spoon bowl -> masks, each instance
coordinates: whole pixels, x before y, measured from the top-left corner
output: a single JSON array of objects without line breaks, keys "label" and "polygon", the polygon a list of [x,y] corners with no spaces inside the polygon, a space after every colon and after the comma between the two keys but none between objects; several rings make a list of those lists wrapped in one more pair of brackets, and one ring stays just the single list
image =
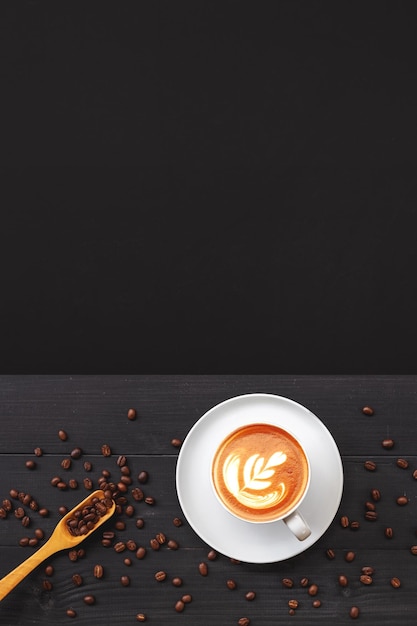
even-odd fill
[{"label": "spoon bowl", "polygon": [[[110,503],[102,490],[96,490],[72,509],[59,521],[47,542],[28,558],[0,580],[0,601],[32,571],[42,562],[53,554],[59,551],[72,548],[80,543],[88,537],[112,516],[116,508],[116,504],[112,499]],[[74,521],[82,519],[82,511],[100,501],[106,502],[105,508],[97,519],[93,523],[85,524],[83,528],[79,528]]]}]

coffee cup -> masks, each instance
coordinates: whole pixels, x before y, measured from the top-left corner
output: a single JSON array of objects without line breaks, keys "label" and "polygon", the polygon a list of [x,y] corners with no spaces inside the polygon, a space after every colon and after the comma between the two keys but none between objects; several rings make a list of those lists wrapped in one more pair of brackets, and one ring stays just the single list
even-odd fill
[{"label": "coffee cup", "polygon": [[224,509],[233,516],[250,524],[265,524],[282,520],[297,539],[302,541],[311,535],[311,529],[299,509],[309,489],[311,474],[310,464],[307,453],[297,437],[286,428],[264,421],[245,424],[227,434],[216,448],[210,467],[210,480],[215,496]]}]

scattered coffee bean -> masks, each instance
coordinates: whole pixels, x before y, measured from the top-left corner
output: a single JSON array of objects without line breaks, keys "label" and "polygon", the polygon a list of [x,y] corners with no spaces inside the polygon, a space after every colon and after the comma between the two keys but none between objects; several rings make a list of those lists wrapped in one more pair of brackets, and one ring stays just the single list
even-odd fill
[{"label": "scattered coffee bean", "polygon": [[350,562],[352,562],[355,558],[355,552],[351,551],[348,551],[345,555],[345,561]]},{"label": "scattered coffee bean", "polygon": [[29,539],[28,545],[31,547],[36,547],[38,545],[39,541],[36,537],[33,537]]},{"label": "scattered coffee bean", "polygon": [[25,462],[25,465],[27,469],[34,470],[36,468],[36,464],[35,461],[31,460],[29,460]]},{"label": "scattered coffee bean", "polygon": [[15,489],[11,489],[9,492],[10,497],[13,499],[18,499],[19,492]]},{"label": "scattered coffee bean", "polygon": [[77,615],[76,611],[73,609],[67,609],[66,611],[66,615],[71,618],[75,618]]},{"label": "scattered coffee bean", "polygon": [[359,521],[353,520],[350,523],[350,528],[353,530],[358,530],[360,528],[360,524]]},{"label": "scattered coffee bean", "polygon": [[122,586],[126,587],[130,585],[130,580],[129,576],[125,575],[122,575],[120,579]]},{"label": "scattered coffee bean", "polygon": [[120,520],[118,520],[115,524],[116,531],[117,530],[121,531],[125,530],[126,526],[126,524],[124,521]]},{"label": "scattered coffee bean", "polygon": [[42,588],[46,591],[51,591],[53,587],[53,586],[50,580],[46,579],[42,581]]},{"label": "scattered coffee bean", "polygon": [[343,528],[347,528],[349,525],[349,518],[345,515],[340,518],[340,523]]},{"label": "scattered coffee bean", "polygon": [[374,461],[368,460],[364,462],[364,465],[365,469],[369,471],[375,471],[377,467],[376,463]]},{"label": "scattered coffee bean", "polygon": [[374,414],[374,410],[372,407],[368,406],[364,406],[362,409],[362,412],[364,415],[371,416]]},{"label": "scattered coffee bean", "polygon": [[141,560],[142,559],[145,557],[147,552],[145,547],[141,546],[137,549],[136,553],[136,557]]},{"label": "scattered coffee bean", "polygon": [[302,577],[300,581],[300,586],[303,587],[307,587],[309,584],[309,579],[306,577]]},{"label": "scattered coffee bean", "polygon": [[228,579],[226,582],[226,587],[227,585],[228,589],[232,590],[236,589],[236,585],[237,586],[235,581],[231,579]]},{"label": "scattered coffee bean", "polygon": [[399,578],[395,577],[393,577],[390,582],[393,588],[399,588],[401,586],[401,582]]},{"label": "scattered coffee bean", "polygon": [[137,518],[135,524],[137,528],[142,529],[144,527],[145,523],[143,519],[144,518]]},{"label": "scattered coffee bean", "polygon": [[334,550],[335,549],[329,548],[326,551],[326,555],[328,559],[333,560],[335,558],[336,554]]},{"label": "scattered coffee bean", "polygon": [[339,575],[338,580],[340,586],[345,587],[348,585],[348,580],[346,576],[344,575]]},{"label": "scattered coffee bean", "polygon": [[375,501],[379,501],[381,498],[381,494],[379,490],[375,488],[373,489],[372,489],[370,494],[372,499]]},{"label": "scattered coffee bean", "polygon": [[407,505],[409,501],[407,497],[405,496],[399,496],[396,500],[397,504],[401,506]]},{"label": "scattered coffee bean", "polygon": [[246,617],[241,617],[238,622],[238,626],[249,626],[250,622],[250,619]]},{"label": "scattered coffee bean", "polygon": [[393,538],[393,529],[390,527],[386,527],[384,533],[386,538],[390,539]]},{"label": "scattered coffee bean", "polygon": [[358,607],[354,606],[352,606],[349,612],[349,616],[353,619],[357,619],[359,616],[360,612]]},{"label": "scattered coffee bean", "polygon": [[70,561],[74,562],[78,560],[78,555],[76,550],[71,550],[68,552],[68,556],[70,560]]},{"label": "scattered coffee bean", "polygon": [[49,510],[46,508],[42,508],[38,510],[40,517],[48,517],[49,515]]},{"label": "scattered coffee bean", "polygon": [[101,447],[101,452],[104,457],[109,457],[113,454],[112,453],[110,446],[107,444],[103,444]]},{"label": "scattered coffee bean", "polygon": [[161,571],[156,572],[154,576],[156,581],[161,582],[165,580],[167,576],[166,572],[161,570]]},{"label": "scattered coffee bean", "polygon": [[77,489],[78,487],[78,483],[76,479],[72,478],[68,481],[68,486],[72,489]]},{"label": "scattered coffee bean", "polygon": [[373,580],[371,576],[369,575],[362,574],[360,577],[360,582],[365,585],[369,585],[372,584]]},{"label": "scattered coffee bean", "polygon": [[299,604],[298,600],[294,599],[290,599],[288,602],[288,605],[290,609],[297,609],[299,605]]},{"label": "scattered coffee bean", "polygon": [[376,521],[378,517],[378,515],[376,511],[366,511],[365,516],[364,516],[366,520],[371,521]]},{"label": "scattered coffee bean", "polygon": [[155,551],[160,549],[160,545],[156,538],[151,538],[149,543],[150,543],[151,548]]},{"label": "scattered coffee bean", "polygon": [[321,605],[321,601],[318,599],[317,599],[312,602],[312,606],[315,608],[319,608]]},{"label": "scattered coffee bean", "polygon": [[368,501],[365,503],[365,507],[367,510],[374,511],[376,510],[376,505],[372,502]]},{"label": "scattered coffee bean", "polygon": [[161,533],[157,533],[155,537],[157,539],[158,543],[162,545],[166,543],[166,537],[164,533],[160,532]]},{"label": "scattered coffee bean", "polygon": [[135,409],[134,408],[130,408],[127,413],[127,415],[128,419],[132,421],[136,419],[137,415],[137,413]]},{"label": "scattered coffee bean", "polygon": [[182,445],[182,441],[181,440],[177,438],[173,438],[171,441],[171,445],[177,448],[178,448]]},{"label": "scattered coffee bean", "polygon": [[179,527],[183,524],[182,520],[180,518],[176,517],[173,520],[173,522],[174,526]]},{"label": "scattered coffee bean", "polygon": [[253,591],[248,591],[245,595],[245,599],[249,601],[253,601],[256,597],[256,593]]},{"label": "scattered coffee bean", "polygon": [[400,458],[399,457],[396,461],[396,465],[400,468],[402,469],[406,469],[409,467],[409,463],[406,459]]},{"label": "scattered coffee bean", "polygon": [[364,566],[361,568],[361,572],[366,575],[373,576],[375,572],[374,568],[370,566]]},{"label": "scattered coffee bean", "polygon": [[180,587],[183,583],[182,579],[179,577],[174,577],[171,582],[176,587]]},{"label": "scattered coffee bean", "polygon": [[30,541],[29,537],[23,537],[19,540],[19,544],[21,547],[25,547],[29,545],[29,541]]},{"label": "scattered coffee bean", "polygon": [[93,573],[95,578],[100,579],[102,578],[104,574],[104,570],[102,565],[98,564],[94,566]]},{"label": "scattered coffee bean", "polygon": [[72,581],[74,585],[79,586],[81,586],[83,583],[83,579],[81,575],[77,573],[75,573],[72,577]]},{"label": "scattered coffee bean", "polygon": [[130,558],[126,557],[123,561],[123,563],[127,566],[131,566],[132,564],[132,562]]},{"label": "scattered coffee bean", "polygon": [[139,483],[144,484],[148,482],[149,477],[148,472],[144,471],[141,471],[138,475],[138,479]]},{"label": "scattered coffee bean", "polygon": [[142,613],[138,613],[136,616],[136,620],[139,622],[145,622],[146,620],[146,614]]},{"label": "scattered coffee bean", "polygon": [[185,606],[184,602],[182,600],[178,600],[175,604],[175,609],[177,612],[181,612],[184,610]]},{"label": "scattered coffee bean", "polygon": [[[121,468],[126,467],[128,471],[130,471],[128,467],[127,466],[127,457],[124,455],[119,455],[119,456],[117,459],[116,464]],[[110,449],[110,448],[108,445],[107,447]],[[110,456],[109,454],[108,456]]]},{"label": "scattered coffee bean", "polygon": [[30,517],[26,515],[21,519],[21,522],[24,527],[28,527],[31,523]]},{"label": "scattered coffee bean", "polygon": [[314,596],[317,595],[318,591],[318,585],[314,584],[313,584],[308,587],[308,593],[310,596]]},{"label": "scattered coffee bean", "polygon": [[25,512],[23,508],[22,507],[18,507],[14,510],[14,514],[16,518],[21,519],[25,516]]},{"label": "scattered coffee bean", "polygon": [[192,597],[191,594],[186,594],[182,596],[181,600],[186,604],[190,603],[192,601]]},{"label": "scattered coffee bean", "polygon": [[136,542],[132,539],[130,539],[126,541],[126,547],[129,551],[133,551],[132,552],[137,550],[137,546]]},{"label": "scattered coffee bean", "polygon": [[51,565],[47,565],[45,568],[45,575],[50,576],[52,576],[54,572],[54,567]]},{"label": "scattered coffee bean", "polygon": [[126,546],[125,542],[121,541],[117,541],[113,547],[115,551],[115,552],[119,553],[123,552],[126,548]]},{"label": "scattered coffee bean", "polygon": [[411,546],[410,550],[413,555],[417,555],[417,545],[412,545],[414,546]]},{"label": "scattered coffee bean", "polygon": [[291,588],[294,586],[294,582],[292,578],[283,578],[282,581],[282,585],[286,588]]},{"label": "scattered coffee bean", "polygon": [[208,574],[208,567],[206,563],[204,562],[200,562],[198,566],[198,569],[199,573],[203,576],[207,576]]},{"label": "scattered coffee bean", "polygon": [[67,507],[62,505],[58,509],[58,511],[61,516],[65,516],[68,512],[68,508]]},{"label": "scattered coffee bean", "polygon": [[92,463],[89,461],[84,461],[83,466],[84,470],[87,472],[93,471],[92,470]]},{"label": "scattered coffee bean", "polygon": [[7,511],[2,507],[0,507],[0,519],[5,519],[7,516]]},{"label": "scattered coffee bean", "polygon": [[6,512],[10,512],[12,510],[13,506],[10,500],[8,499],[4,499],[2,503],[3,507]]},{"label": "scattered coffee bean", "polygon": [[92,595],[85,595],[83,599],[84,603],[88,605],[92,605],[95,604],[95,597]]},{"label": "scattered coffee bean", "polygon": [[43,452],[41,448],[40,447],[36,447],[34,450],[34,453],[36,457],[41,457],[43,454]]},{"label": "scattered coffee bean", "polygon": [[68,439],[68,435],[67,434],[64,430],[59,430],[58,432],[58,436],[60,440],[65,441]]},{"label": "scattered coffee bean", "polygon": [[71,451],[70,455],[72,459],[77,459],[81,457],[82,456],[82,452],[81,448],[77,447]]},{"label": "scattered coffee bean", "polygon": [[146,496],[144,500],[146,504],[151,505],[151,506],[155,504],[155,498],[150,496],[147,497]]},{"label": "scattered coffee bean", "polygon": [[288,612],[290,614],[288,615],[294,616],[296,614],[296,610],[292,608],[290,608]]},{"label": "scattered coffee bean", "polygon": [[[179,548],[179,544],[176,540],[170,539],[167,543],[167,547],[171,550],[178,550]],[[209,558],[211,557],[209,556],[208,556],[209,560],[214,560]]]},{"label": "scattered coffee bean", "polygon": [[61,467],[65,470],[67,470],[71,468],[72,461],[71,458],[63,458],[61,462]]},{"label": "scattered coffee bean", "polygon": [[214,561],[217,557],[217,552],[213,549],[208,552],[207,557],[210,561]]},{"label": "scattered coffee bean", "polygon": [[390,449],[394,447],[394,442],[393,440],[388,438],[389,439],[384,439],[382,442],[382,447],[386,449]]}]

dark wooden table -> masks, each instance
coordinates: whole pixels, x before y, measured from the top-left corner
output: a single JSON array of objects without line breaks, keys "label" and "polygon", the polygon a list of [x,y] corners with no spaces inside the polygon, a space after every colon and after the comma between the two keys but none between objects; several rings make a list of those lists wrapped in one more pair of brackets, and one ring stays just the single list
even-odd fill
[{"label": "dark wooden table", "polygon": [[[137,559],[135,551],[126,549],[122,554],[102,545],[101,529],[79,546],[86,552],[73,562],[67,549],[46,560],[0,603],[0,624],[15,625],[71,623],[80,624],[135,624],[137,613],[144,613],[148,624],[216,624],[220,626],[237,625],[241,617],[249,617],[251,626],[268,626],[293,623],[313,625],[353,623],[349,613],[352,606],[360,608],[359,624],[415,624],[417,620],[417,557],[409,550],[417,541],[417,483],[412,474],[417,465],[417,376],[277,376],[273,375],[43,376],[2,376],[0,380],[0,443],[1,501],[9,498],[14,509],[22,505],[32,522],[25,528],[11,510],[0,522],[0,577],[4,575],[37,549],[18,545],[23,536],[33,537],[38,527],[45,532],[44,543],[61,516],[59,506],[71,507],[88,494],[82,479],[90,476],[95,487],[104,468],[112,474],[110,480],[120,480],[119,455],[126,455],[134,485],[155,500],[153,505],[133,500],[129,490],[126,495],[136,510],[131,518],[124,513],[110,520],[104,530],[115,530],[115,521],[126,521],[126,530],[116,530],[115,541],[132,541],[148,550],[144,559]],[[308,407],[323,421],[339,445],[345,472],[344,496],[333,523],[323,536],[305,552],[287,561],[264,565],[237,563],[219,553],[213,561],[208,556],[210,549],[188,525],[179,506],[175,486],[175,471],[178,449],[171,442],[176,438],[183,440],[194,423],[212,406],[232,396],[255,392],[266,392],[286,396]],[[46,518],[9,496],[12,489],[29,495],[50,512]],[[377,520],[365,520],[365,505],[373,488],[380,489],[381,499],[376,504]],[[178,550],[169,549],[166,543],[154,551],[149,543],[159,532],[179,543]],[[51,485],[51,479],[58,475],[66,482],[74,478],[80,486],[62,491]],[[374,567],[373,584],[365,585],[360,579],[362,566]],[[66,471],[60,464],[78,446],[83,452]],[[318,586],[318,594],[312,597],[299,581],[304,577]],[[193,597],[182,612],[175,611],[174,604],[186,593]],[[357,530],[340,525],[341,515],[360,523]],[[95,579],[92,568],[98,563],[104,567],[104,578]],[[396,441],[392,450],[383,449],[381,441],[388,437]],[[288,600],[299,601],[295,616],[289,616]],[[148,483],[139,484],[136,476],[144,469],[149,475]],[[208,576],[201,576],[197,566],[204,560],[208,565]],[[76,572],[83,577],[83,585],[76,588],[71,578]],[[103,444],[110,445],[112,457],[104,457],[100,449]],[[161,583],[154,579],[157,571],[165,571],[168,577]],[[82,599],[87,595],[95,595],[96,603],[89,607]],[[364,469],[365,460],[376,462],[375,472]],[[361,410],[366,405],[372,406],[375,414],[366,417]],[[138,410],[136,420],[126,418],[129,407]],[[119,582],[122,575],[130,576],[130,585],[125,587]],[[408,503],[399,507],[396,497],[406,495]],[[283,577],[295,581],[291,589],[283,586]],[[410,463],[406,469],[397,466],[398,457]],[[338,576],[346,575],[348,586],[339,586]],[[171,584],[174,576],[183,579],[181,588]],[[230,590],[225,583],[229,579],[236,581],[236,589]],[[68,433],[66,442],[57,436],[61,428]],[[390,584],[394,576],[402,583],[397,589]],[[144,518],[144,528],[136,528],[137,517]],[[257,594],[251,602],[244,596],[250,590]],[[77,613],[73,620],[65,613],[70,607]],[[356,556],[350,563],[344,557],[351,550]],[[47,577],[45,567],[53,564],[54,573]],[[83,464],[88,459],[93,469],[86,473]],[[28,460],[36,461],[36,469],[25,467]],[[387,527],[394,529],[390,540],[384,534]],[[36,457],[33,450],[40,446],[44,455]],[[184,521],[179,527],[172,521],[178,517]],[[327,549],[334,549],[334,558],[328,558]],[[312,606],[314,599],[322,602],[318,609]],[[132,559],[130,566],[124,564],[125,557]]]}]

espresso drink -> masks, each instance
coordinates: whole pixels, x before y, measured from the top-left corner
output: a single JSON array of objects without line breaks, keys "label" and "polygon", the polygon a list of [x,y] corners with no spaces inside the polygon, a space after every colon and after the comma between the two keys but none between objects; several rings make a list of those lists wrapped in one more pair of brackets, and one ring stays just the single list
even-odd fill
[{"label": "espresso drink", "polygon": [[212,478],[218,496],[230,512],[245,520],[263,522],[283,517],[296,506],[303,495],[308,482],[308,462],[300,445],[290,433],[276,426],[262,423],[244,426],[234,431],[225,438],[217,450],[212,465]]}]

